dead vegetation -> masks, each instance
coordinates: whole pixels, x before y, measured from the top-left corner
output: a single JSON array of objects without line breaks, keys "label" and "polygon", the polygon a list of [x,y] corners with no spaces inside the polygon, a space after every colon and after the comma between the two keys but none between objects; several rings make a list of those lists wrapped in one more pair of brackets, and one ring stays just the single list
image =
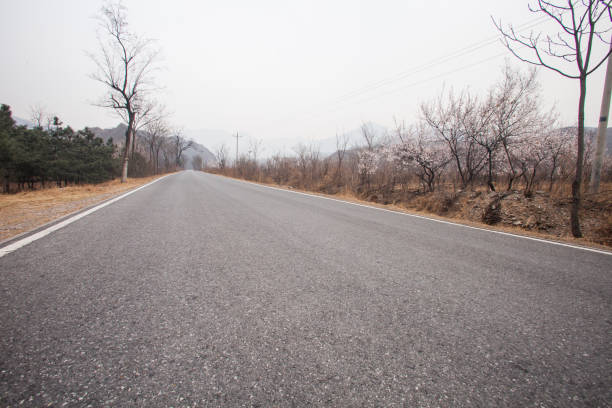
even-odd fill
[{"label": "dead vegetation", "polygon": [[[418,205],[416,209],[423,210],[439,215],[491,225],[496,225],[526,231],[535,232],[556,238],[569,238],[572,232],[568,221],[571,203],[570,197],[560,197],[545,191],[537,190],[530,194],[526,195],[522,192],[514,190],[505,192],[468,191],[455,194],[451,196],[432,195],[420,199],[427,205]],[[612,247],[612,189],[595,195],[586,195],[581,208],[581,217],[585,240]]]},{"label": "dead vegetation", "polygon": [[[391,202],[397,206],[408,209],[471,223],[480,223],[512,230],[516,232],[530,232],[556,239],[570,239],[572,234],[569,222],[571,199],[565,190],[570,189],[569,185],[551,192],[539,190],[527,194],[523,191],[515,190],[499,192],[489,192],[485,188],[453,192],[444,191],[427,193],[416,193],[410,196],[403,196]],[[599,194],[585,194],[580,213],[585,241],[612,247],[612,184],[606,183]],[[381,202],[375,199],[370,201]]]}]

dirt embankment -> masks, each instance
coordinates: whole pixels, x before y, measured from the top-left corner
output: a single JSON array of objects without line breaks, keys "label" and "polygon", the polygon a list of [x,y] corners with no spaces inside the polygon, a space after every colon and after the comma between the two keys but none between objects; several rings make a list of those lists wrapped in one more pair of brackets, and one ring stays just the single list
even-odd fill
[{"label": "dirt embankment", "polygon": [[[571,199],[554,197],[544,191],[536,191],[529,195],[516,191],[501,192],[463,191],[456,193],[432,193],[404,203],[406,208],[430,212],[441,216],[473,222],[505,227],[517,231],[527,231],[555,238],[571,238],[569,223]],[[580,215],[581,227],[585,240],[612,247],[612,189],[596,195],[585,195]]]}]

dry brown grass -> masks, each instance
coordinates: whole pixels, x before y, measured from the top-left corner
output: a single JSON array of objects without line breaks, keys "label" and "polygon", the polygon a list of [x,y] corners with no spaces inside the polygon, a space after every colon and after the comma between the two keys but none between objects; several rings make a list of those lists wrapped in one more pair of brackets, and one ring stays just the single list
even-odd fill
[{"label": "dry brown grass", "polygon": [[7,239],[84,208],[95,204],[152,181],[161,176],[153,176],[144,178],[131,178],[125,183],[116,180],[94,185],[80,185],[61,188],[55,187],[41,190],[20,192],[15,194],[0,194],[0,241]]}]

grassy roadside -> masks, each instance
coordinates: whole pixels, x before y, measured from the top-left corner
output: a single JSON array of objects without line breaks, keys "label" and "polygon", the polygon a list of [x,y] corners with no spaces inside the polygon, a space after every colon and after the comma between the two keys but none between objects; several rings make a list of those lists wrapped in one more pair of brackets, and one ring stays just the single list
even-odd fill
[{"label": "grassy roadside", "polygon": [[481,229],[494,231],[540,239],[549,241],[562,243],[609,251],[612,249],[610,246],[603,245],[588,238],[575,238],[570,235],[558,236],[541,232],[526,230],[520,227],[501,225],[490,225],[458,217],[446,217],[427,211],[423,211],[392,204],[382,204],[370,201],[364,200],[347,193],[335,194],[328,194],[295,188],[288,186],[248,180],[227,175],[217,174],[223,177],[226,177],[245,182],[257,184],[289,191],[293,191],[328,198],[354,203],[367,206],[390,210],[407,214],[419,216]]},{"label": "grassy roadside", "polygon": [[0,241],[2,241],[31,230],[44,224],[79,210],[98,203],[145,184],[162,176],[158,175],[144,178],[131,178],[125,183],[115,180],[93,185],[80,185],[61,188],[56,187],[33,191],[27,191],[14,194],[0,194]]}]

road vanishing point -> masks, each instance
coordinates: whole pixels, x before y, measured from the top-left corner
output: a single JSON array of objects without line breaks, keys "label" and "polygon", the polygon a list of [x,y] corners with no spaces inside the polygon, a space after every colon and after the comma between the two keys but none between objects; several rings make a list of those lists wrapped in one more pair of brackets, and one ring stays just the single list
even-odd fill
[{"label": "road vanishing point", "polygon": [[195,171],[185,171],[162,179],[0,258],[0,405],[8,406],[271,407],[315,406],[420,407],[604,407],[612,405],[612,258],[611,254],[496,233],[253,184]]}]

